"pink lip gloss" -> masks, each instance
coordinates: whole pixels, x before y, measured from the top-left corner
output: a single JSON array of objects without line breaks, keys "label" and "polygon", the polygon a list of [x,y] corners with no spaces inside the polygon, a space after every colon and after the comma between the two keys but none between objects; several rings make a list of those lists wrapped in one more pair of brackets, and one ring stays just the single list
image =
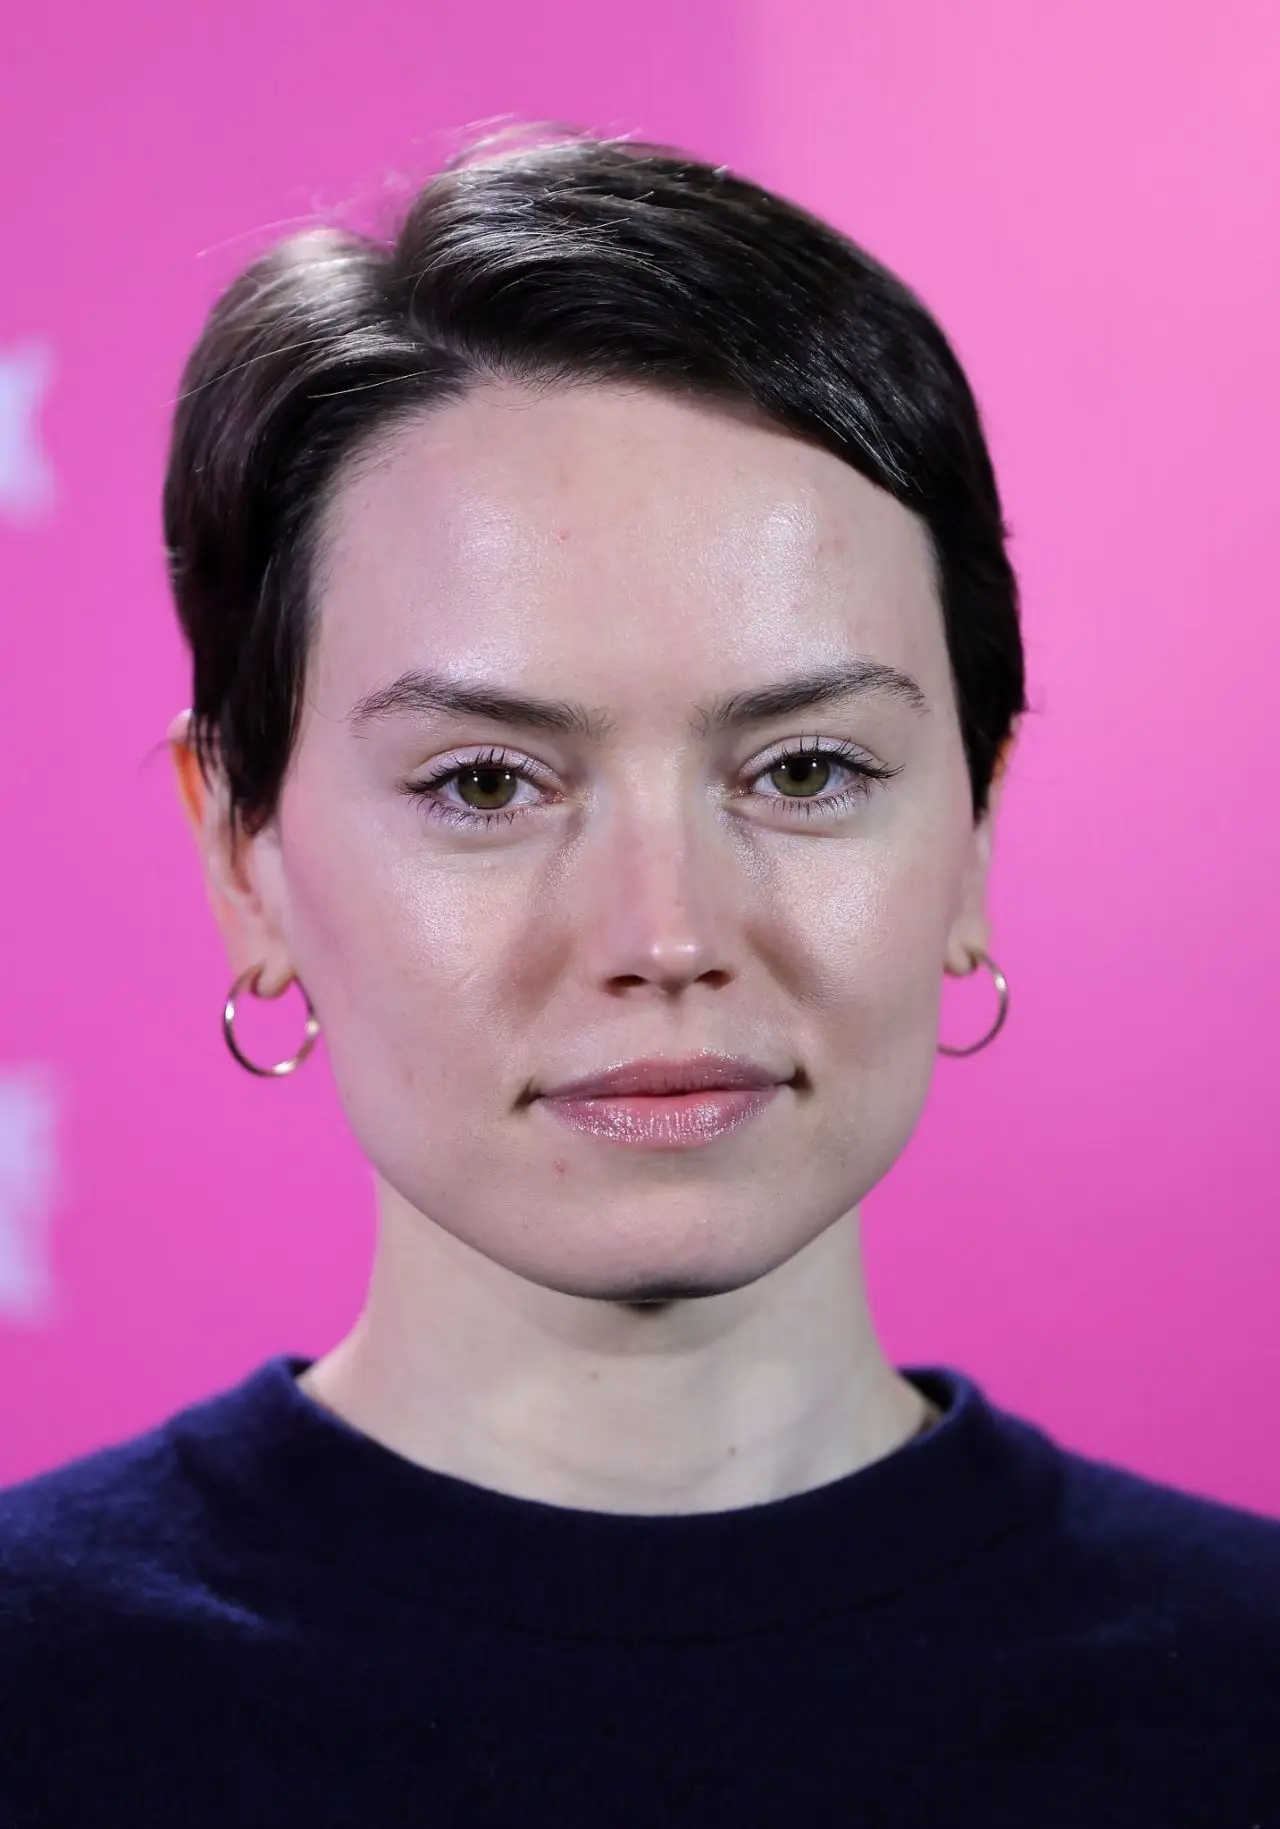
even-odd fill
[{"label": "pink lip gloss", "polygon": [[577,1097],[544,1097],[538,1101],[556,1121],[608,1141],[644,1148],[685,1148],[707,1143],[750,1121],[764,1110],[784,1088],[776,1085],[737,1089],[709,1089],[675,1094]]}]

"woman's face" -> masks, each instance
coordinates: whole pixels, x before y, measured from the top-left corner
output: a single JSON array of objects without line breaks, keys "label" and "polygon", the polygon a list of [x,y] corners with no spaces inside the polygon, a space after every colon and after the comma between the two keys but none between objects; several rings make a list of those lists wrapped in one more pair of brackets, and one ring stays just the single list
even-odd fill
[{"label": "woman's face", "polygon": [[[344,1110],[378,1175],[415,1212],[532,1283],[579,1295],[633,1300],[741,1287],[780,1265],[858,1203],[901,1153],[924,1103],[935,1055],[942,970],[965,971],[970,947],[983,945],[988,825],[975,828],[930,552],[916,518],[845,464],[741,413],[619,387],[537,391],[492,386],[399,430],[345,475],[326,516],[303,723],[276,823],[250,845],[262,913],[241,952],[303,982],[320,1016]],[[784,1084],[754,1119],[691,1148],[638,1148],[566,1127],[537,1094],[625,1062],[713,1052],[759,1062]],[[446,686],[561,707],[540,719],[446,705]],[[905,676],[805,703],[805,683],[870,664]],[[749,696],[799,682],[792,708],[752,707]]]}]

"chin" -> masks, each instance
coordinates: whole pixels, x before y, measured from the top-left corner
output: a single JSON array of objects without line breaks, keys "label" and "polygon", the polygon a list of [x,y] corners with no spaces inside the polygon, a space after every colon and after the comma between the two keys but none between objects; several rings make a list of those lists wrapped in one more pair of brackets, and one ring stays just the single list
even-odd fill
[{"label": "chin", "polygon": [[482,1204],[452,1200],[452,1234],[483,1257],[534,1287],[595,1302],[652,1308],[730,1293],[756,1284],[814,1243],[846,1211],[845,1188],[826,1198],[826,1189],[798,1188],[794,1176],[790,1201],[780,1187],[726,1183],[718,1189],[675,1184],[646,1190],[586,1189],[567,1200],[558,1189],[547,1190],[540,1200],[519,1199],[519,1189],[485,1187]]},{"label": "chin", "polygon": [[727,1281],[709,1276],[694,1279],[686,1278],[656,1277],[638,1282],[630,1288],[606,1292],[601,1298],[627,1306],[653,1307],[725,1293],[734,1288],[743,1286],[738,1279]]},{"label": "chin", "polygon": [[675,1276],[657,1274],[629,1279],[603,1277],[589,1281],[575,1281],[571,1286],[559,1280],[551,1286],[576,1297],[611,1303],[621,1307],[663,1308],[675,1303],[726,1294],[757,1280],[756,1276]]},{"label": "chin", "polygon": [[632,1263],[619,1263],[617,1251],[609,1254],[609,1261],[592,1261],[592,1254],[584,1249],[574,1262],[524,1264],[519,1271],[531,1281],[564,1294],[629,1307],[659,1308],[675,1303],[726,1294],[757,1282],[794,1253],[783,1245],[770,1253],[725,1250],[708,1253],[705,1240],[699,1240],[700,1261],[679,1262],[682,1255],[677,1249],[634,1254]]}]

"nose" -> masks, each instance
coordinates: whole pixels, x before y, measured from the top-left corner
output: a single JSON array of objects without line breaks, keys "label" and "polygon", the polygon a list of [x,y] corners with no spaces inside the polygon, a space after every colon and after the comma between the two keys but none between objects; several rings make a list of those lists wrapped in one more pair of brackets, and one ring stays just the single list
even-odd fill
[{"label": "nose", "polygon": [[729,984],[736,974],[733,906],[735,866],[705,819],[683,806],[658,813],[651,808],[618,814],[609,831],[595,834],[590,862],[591,888],[585,900],[582,942],[591,979],[613,993],[642,991],[674,995],[699,982],[712,989]]}]

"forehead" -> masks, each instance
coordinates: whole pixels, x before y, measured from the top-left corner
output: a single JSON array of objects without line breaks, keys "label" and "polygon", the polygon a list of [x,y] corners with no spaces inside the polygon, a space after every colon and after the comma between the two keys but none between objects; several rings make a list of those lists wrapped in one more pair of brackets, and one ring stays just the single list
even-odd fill
[{"label": "forehead", "polygon": [[316,576],[318,673],[355,694],[389,666],[424,663],[511,674],[570,666],[607,690],[611,660],[626,660],[629,678],[699,671],[701,684],[725,684],[729,674],[792,671],[799,660],[825,665],[856,649],[939,682],[948,667],[930,545],[920,520],[850,466],[740,409],[673,397],[653,390],[596,385],[538,390],[493,384],[397,428],[370,446],[342,475],[324,517]]}]

